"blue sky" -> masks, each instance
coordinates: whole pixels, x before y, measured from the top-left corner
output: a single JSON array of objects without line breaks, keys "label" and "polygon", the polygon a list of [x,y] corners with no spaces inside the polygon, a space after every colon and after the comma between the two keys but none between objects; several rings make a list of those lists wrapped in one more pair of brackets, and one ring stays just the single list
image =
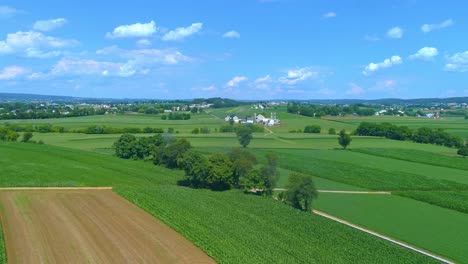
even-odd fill
[{"label": "blue sky", "polygon": [[468,96],[468,18],[464,1],[425,1],[411,0],[389,1],[236,0],[172,1],[70,1],[0,1],[0,92],[47,94],[93,97],[174,99],[217,96],[241,99],[387,98],[391,97],[408,98]]}]

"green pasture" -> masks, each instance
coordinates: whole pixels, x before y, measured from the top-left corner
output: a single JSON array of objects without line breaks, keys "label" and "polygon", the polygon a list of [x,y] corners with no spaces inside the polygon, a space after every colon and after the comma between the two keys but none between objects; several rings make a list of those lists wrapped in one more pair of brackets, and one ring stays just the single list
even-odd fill
[{"label": "green pasture", "polygon": [[397,195],[406,197],[431,204],[468,214],[468,192],[464,191],[441,191],[437,192],[431,191],[406,191],[404,192],[396,192]]},{"label": "green pasture", "polygon": [[354,194],[341,194],[321,193],[319,198],[315,204],[317,209],[337,217],[388,236],[430,251],[461,263],[466,263],[468,259],[468,239],[468,214],[462,213],[421,202],[401,197],[390,195]]}]

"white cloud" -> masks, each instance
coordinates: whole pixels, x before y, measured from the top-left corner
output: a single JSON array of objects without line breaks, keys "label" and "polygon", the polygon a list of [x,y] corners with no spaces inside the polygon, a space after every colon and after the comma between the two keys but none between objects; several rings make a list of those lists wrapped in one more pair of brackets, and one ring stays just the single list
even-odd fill
[{"label": "white cloud", "polygon": [[438,55],[438,51],[437,48],[431,47],[423,47],[414,54],[410,56],[410,59],[429,60],[430,60],[437,56]]},{"label": "white cloud", "polygon": [[428,33],[434,30],[442,29],[448,27],[452,26],[454,23],[455,22],[451,19],[448,19],[438,24],[425,24],[421,26],[421,30],[425,33]]},{"label": "white cloud", "polygon": [[217,90],[215,85],[209,85],[211,86],[201,88],[202,91],[215,91]]},{"label": "white cloud", "polygon": [[158,29],[154,21],[151,21],[147,23],[138,23],[127,25],[122,25],[115,28],[112,33],[108,32],[105,37],[112,38],[121,38],[144,37],[148,37],[153,35]]},{"label": "white cloud", "polygon": [[273,79],[269,76],[271,75],[266,75],[266,76],[258,78],[254,81],[254,84],[256,88],[261,89],[268,89],[273,81]]},{"label": "white cloud", "polygon": [[346,91],[346,94],[351,95],[361,95],[365,93],[365,90],[361,87],[354,83],[349,83],[350,89]]},{"label": "white cloud", "polygon": [[101,75],[105,76],[110,75],[115,75],[119,76],[126,77],[133,75],[135,71],[131,69],[129,65],[118,63],[101,61],[81,59],[70,59],[64,58],[57,62],[54,66],[51,73],[54,75]]},{"label": "white cloud", "polygon": [[394,27],[390,29],[389,29],[386,34],[388,38],[391,38],[398,39],[403,37],[403,30],[399,27]]},{"label": "white cloud", "polygon": [[116,56],[129,60],[133,61],[137,64],[143,65],[162,64],[166,64],[171,65],[178,64],[182,62],[187,62],[192,60],[191,58],[174,49],[166,49],[162,50],[158,49],[142,49],[130,50],[122,49],[116,46],[112,46],[96,51],[96,54],[100,55],[111,56],[113,57]]},{"label": "white cloud", "polygon": [[149,46],[151,45],[151,41],[147,39],[141,39],[137,41],[136,44],[139,47],[144,47]]},{"label": "white cloud", "polygon": [[223,34],[223,38],[240,38],[240,34],[236,31],[229,31]]},{"label": "white cloud", "polygon": [[228,87],[232,87],[230,88],[238,86],[238,84],[247,80],[248,80],[248,78],[244,76],[235,76],[235,77],[226,83],[227,88]]},{"label": "white cloud", "polygon": [[447,57],[447,62],[444,69],[447,71],[460,72],[468,72],[468,51],[463,52],[457,53],[451,56]]},{"label": "white cloud", "polygon": [[308,79],[318,77],[320,73],[319,72],[314,70],[310,67],[303,67],[305,68],[292,69],[287,71],[287,76],[280,77],[278,80],[281,84],[290,85],[294,85],[300,82],[302,82]]},{"label": "white cloud", "polygon": [[6,6],[0,6],[0,18],[8,18],[13,16],[19,12],[18,10],[12,7]]},{"label": "white cloud", "polygon": [[175,41],[182,40],[185,38],[197,33],[198,32],[202,29],[203,25],[202,23],[193,23],[193,24],[187,27],[180,27],[170,31],[163,36],[161,40],[168,41]]},{"label": "white cloud", "polygon": [[381,69],[391,67],[391,66],[400,64],[403,62],[400,56],[395,55],[390,58],[385,59],[383,62],[375,63],[372,62],[367,65],[362,73],[365,75],[369,75],[374,72]]},{"label": "white cloud", "polygon": [[67,20],[63,18],[55,18],[57,19],[44,20],[36,21],[33,26],[33,29],[46,32],[48,31],[52,31],[53,30],[61,27],[67,23]]},{"label": "white cloud", "polygon": [[61,54],[60,50],[69,47],[77,45],[79,43],[75,40],[68,40],[44,35],[44,34],[39,32],[31,31],[25,32],[19,31],[17,32],[8,34],[6,40],[0,42],[0,55],[11,54],[19,54],[26,57],[37,58],[41,58],[57,56]]},{"label": "white cloud", "polygon": [[323,13],[323,18],[332,18],[336,17],[336,13],[334,12],[329,12],[324,14]]},{"label": "white cloud", "polygon": [[22,67],[18,66],[9,66],[0,70],[0,80],[12,80],[24,75],[25,74],[26,74],[28,70]]}]

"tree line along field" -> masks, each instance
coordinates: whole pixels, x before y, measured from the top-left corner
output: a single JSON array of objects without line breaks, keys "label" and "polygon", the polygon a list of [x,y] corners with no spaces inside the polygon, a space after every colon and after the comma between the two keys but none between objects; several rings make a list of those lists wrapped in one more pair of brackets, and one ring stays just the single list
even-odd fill
[{"label": "tree line along field", "polygon": [[[424,204],[425,212],[440,220],[430,224],[433,230],[442,230],[447,222],[463,223],[467,220],[465,195],[468,189],[467,160],[455,156],[455,149],[432,145],[370,137],[354,137],[349,151],[338,150],[337,136],[327,134],[327,128],[345,129],[351,132],[359,123],[348,123],[343,120],[318,119],[290,114],[278,109],[277,114],[282,123],[280,127],[268,127],[273,132],[255,133],[248,150],[256,154],[262,164],[264,154],[271,151],[279,154],[281,176],[278,187],[284,187],[290,172],[299,172],[313,175],[318,189],[331,190],[387,190],[393,192],[388,203],[382,197],[370,196],[356,197],[350,195],[350,202],[355,198],[354,208],[369,208],[344,213],[339,203],[341,194],[320,194],[314,206],[325,212],[460,262],[464,262],[468,257],[453,251],[462,251],[466,246],[450,234],[439,238],[439,243],[423,243],[424,233],[432,231],[428,226],[411,223],[425,223],[427,214],[411,214],[411,221],[403,221],[397,225],[392,225],[390,220],[417,208],[418,203]],[[263,198],[247,196],[235,191],[216,193],[207,191],[186,189],[175,185],[177,180],[183,178],[183,172],[166,170],[152,165],[148,162],[115,160],[111,146],[120,135],[93,135],[69,133],[34,133],[34,138],[44,140],[47,145],[37,146],[15,143],[0,146],[0,152],[6,145],[9,158],[2,164],[2,170],[18,177],[0,179],[2,186],[107,186],[117,186],[116,191],[159,218],[191,240],[211,255],[205,248],[212,245],[203,245],[207,238],[202,236],[203,229],[192,234],[192,229],[201,224],[189,221],[197,218],[192,215],[183,223],[178,222],[175,211],[162,209],[166,206],[184,207],[183,201],[170,201],[168,205],[157,204],[155,197],[167,188],[175,192],[184,192],[203,201],[213,203],[206,196],[211,195],[222,201],[229,200],[232,195],[245,202],[241,207]],[[91,124],[126,127],[131,125],[161,127],[164,122],[175,122],[181,130],[171,136],[188,139],[197,151],[207,154],[223,151],[239,145],[234,133],[215,133],[214,129],[226,123],[223,119],[227,114],[250,113],[256,110],[243,107],[225,109],[217,109],[189,120],[179,121],[163,121],[154,116],[133,115],[129,116],[99,116],[101,121],[88,117],[78,118],[79,124],[72,117],[56,120],[70,127],[85,127]],[[48,171],[46,166],[65,153],[70,153],[66,160],[80,160],[65,166],[58,165],[56,172]],[[309,124],[319,124],[322,128],[321,134],[290,133],[290,130],[302,129]],[[211,134],[197,135],[189,133],[192,129],[209,123]],[[408,118],[409,122],[415,122],[414,127],[431,125],[441,120],[425,120]],[[228,211],[220,206],[203,208],[205,214],[211,210]],[[51,154],[49,158],[37,158],[46,148]],[[237,212],[235,216],[250,214],[254,217],[256,208],[248,212]],[[388,117],[372,117],[373,122],[388,121]],[[468,130],[466,122],[457,124],[462,132]],[[468,225],[453,225],[463,233]],[[222,232],[223,226],[212,223],[212,228]],[[388,209],[388,215],[375,211],[376,205],[384,211]],[[165,192],[161,199],[176,198]],[[30,160],[24,158],[25,152],[31,152]],[[224,253],[227,247],[219,251],[220,259]],[[456,217],[444,210],[461,214]],[[386,224],[379,215],[389,219]],[[312,219],[321,218],[316,216],[306,216]],[[314,252],[327,252],[316,248]],[[229,212],[236,211],[229,206]],[[338,255],[337,260],[331,262],[341,262]],[[450,250],[444,245],[452,245]],[[25,123],[32,120],[19,120]],[[31,163],[33,157],[38,160]],[[258,229],[264,228],[258,223]]]},{"label": "tree line along field", "polygon": [[[298,211],[271,199],[244,194],[238,191],[218,192],[185,188],[176,185],[176,181],[183,176],[180,172],[157,167],[141,161],[122,160],[112,156],[95,154],[90,152],[37,144],[0,143],[0,155],[8,159],[0,158],[1,167],[5,168],[0,186],[116,186],[116,192],[120,194],[160,219],[193,242],[218,261],[229,263],[247,262],[256,263],[270,258],[278,262],[299,263],[307,262],[312,259],[322,262],[346,263],[366,260],[366,262],[393,262],[401,258],[415,263],[430,262],[428,258],[383,241],[379,239],[314,215]],[[18,170],[25,166],[32,169]]]}]

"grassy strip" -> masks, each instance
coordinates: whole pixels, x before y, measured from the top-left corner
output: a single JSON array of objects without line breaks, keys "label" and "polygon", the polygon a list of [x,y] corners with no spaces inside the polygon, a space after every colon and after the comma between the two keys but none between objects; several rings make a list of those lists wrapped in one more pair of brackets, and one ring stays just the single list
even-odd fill
[{"label": "grassy strip", "polygon": [[383,148],[357,148],[352,151],[368,154],[395,159],[408,161],[431,165],[443,167],[446,167],[464,170],[468,170],[468,160],[460,157],[456,157],[448,156],[430,152],[417,150],[407,149]]},{"label": "grassy strip", "polygon": [[[320,153],[327,154],[324,152],[319,152],[314,156],[314,152],[291,150],[275,151],[279,156],[280,167],[290,170],[309,174],[334,181],[356,186],[373,190],[387,191],[422,190],[452,191],[455,190],[468,190],[468,185],[442,179],[431,178],[421,175],[395,170],[383,166],[364,166],[359,164],[358,161],[351,163],[343,161],[320,158]],[[269,151],[263,150],[251,150],[259,155]]]},{"label": "grassy strip", "polygon": [[217,192],[190,189],[176,186],[158,186],[147,188],[137,188],[127,187],[116,188],[115,191],[148,212],[157,217],[193,242],[220,263],[383,263],[394,263],[403,260],[407,263],[431,263],[431,259],[356,230],[313,214],[296,210],[269,198],[247,195],[239,191]]},{"label": "grassy strip", "polygon": [[407,197],[412,199],[428,203],[434,205],[454,210],[465,213],[468,213],[468,192],[463,192],[447,191],[443,192],[415,191],[410,191],[406,192],[395,192],[394,194],[401,196]]}]

